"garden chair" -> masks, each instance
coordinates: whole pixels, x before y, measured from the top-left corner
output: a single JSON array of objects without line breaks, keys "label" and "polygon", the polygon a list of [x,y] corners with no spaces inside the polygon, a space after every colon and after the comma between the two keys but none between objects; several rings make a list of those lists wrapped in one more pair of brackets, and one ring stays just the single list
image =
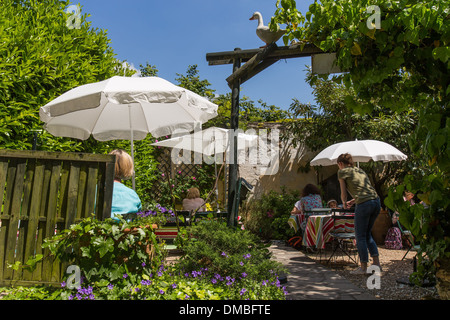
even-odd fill
[{"label": "garden chair", "polygon": [[[397,225],[400,230],[402,234],[402,238],[405,238],[406,241],[405,241],[408,245],[408,249],[405,254],[401,260],[404,260],[407,255],[411,250],[414,251],[418,252],[420,248],[420,245],[416,245],[414,241],[414,237],[411,232],[410,230],[407,230],[402,227],[399,221],[397,221]],[[414,259],[416,258],[417,254],[416,252],[416,256],[415,254]]]},{"label": "garden chair", "polygon": [[[417,252],[420,248],[420,246],[415,244],[414,236],[412,234],[410,230],[406,230],[401,224],[399,220],[399,214],[396,212],[390,211],[390,214],[392,218],[393,225],[397,226],[401,232],[402,236],[403,243],[407,245],[408,249],[407,251],[401,260],[404,260],[408,253],[412,250]],[[417,255],[413,258],[414,261]]]},{"label": "garden chair", "polygon": [[[165,225],[159,227],[155,230],[155,234],[159,240],[163,240],[167,242],[171,242],[177,238],[178,234],[178,226],[182,226],[187,227],[190,223],[189,216],[190,218],[191,213],[190,211],[182,210],[181,211],[177,211],[178,223],[177,225],[176,217],[173,217],[168,220]],[[181,215],[184,219],[178,219]]]},{"label": "garden chair", "polygon": [[[330,233],[332,246],[332,252],[328,260],[328,264],[339,250],[347,256],[357,265],[357,256],[354,242],[356,237],[355,236],[354,227],[352,231],[346,226],[346,222],[350,220],[354,220],[354,215],[337,215],[336,212],[349,212],[349,210],[341,209],[333,209],[332,211],[333,227]],[[352,252],[354,254],[352,257]]]}]

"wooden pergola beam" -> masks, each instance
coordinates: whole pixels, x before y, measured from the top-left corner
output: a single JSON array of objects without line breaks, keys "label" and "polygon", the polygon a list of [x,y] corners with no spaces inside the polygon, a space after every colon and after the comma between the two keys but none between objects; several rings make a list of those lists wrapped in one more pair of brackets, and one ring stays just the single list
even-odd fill
[{"label": "wooden pergola beam", "polygon": [[[239,59],[243,62],[247,62],[249,60],[259,52],[267,48],[265,48],[230,51],[210,53],[206,53],[206,59],[210,65],[216,65],[233,64],[234,59]],[[276,47],[272,52],[268,54],[267,58],[272,58],[285,59],[290,58],[311,56],[313,54],[323,53],[323,51],[312,44],[306,44],[302,50],[301,45],[288,46]]]},{"label": "wooden pergola beam", "polygon": [[234,82],[239,78],[241,84],[254,76],[281,59],[304,57],[310,56],[314,54],[323,53],[322,50],[311,44],[306,44],[302,49],[302,45],[279,47],[274,43],[273,43],[264,48],[244,50],[237,50],[224,52],[210,53],[206,54],[206,59],[210,65],[216,65],[231,64],[238,59],[242,62],[246,63],[236,70],[226,79],[230,88],[232,87]]},{"label": "wooden pergola beam", "polygon": [[271,43],[270,45],[259,51],[241,67],[230,75],[226,80],[231,88],[236,80],[239,79],[241,84],[243,83],[242,78],[245,77],[248,79],[250,78],[249,76],[252,72],[268,55],[274,51],[277,47],[275,43]]},{"label": "wooden pergola beam", "polygon": [[[226,79],[229,86],[232,90],[230,123],[230,129],[234,130],[238,129],[239,113],[239,103],[240,85],[276,62],[283,59],[312,56],[313,55],[323,53],[323,51],[311,44],[279,47],[274,43],[272,43],[264,48],[245,50],[237,48],[233,51],[210,53],[206,53],[206,59],[210,65],[214,65],[233,64],[233,70],[231,75]],[[229,164],[228,203],[227,207],[228,213],[228,224],[234,227],[237,223],[237,216],[239,204],[237,202],[238,179],[237,146],[237,139],[235,135],[234,139],[233,152],[234,161]]]}]

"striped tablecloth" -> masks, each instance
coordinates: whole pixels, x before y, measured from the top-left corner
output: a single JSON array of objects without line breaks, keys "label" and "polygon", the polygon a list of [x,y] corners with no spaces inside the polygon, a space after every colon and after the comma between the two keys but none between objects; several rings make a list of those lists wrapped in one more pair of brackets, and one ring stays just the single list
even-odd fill
[{"label": "striped tablecloth", "polygon": [[296,234],[300,227],[299,215],[297,214],[293,214],[292,216],[291,214],[288,220],[288,223],[291,228],[293,228]]},{"label": "striped tablecloth", "polygon": [[[310,247],[314,247],[318,249],[324,249],[326,243],[330,241],[331,237],[330,233],[333,229],[333,220],[331,215],[315,215],[309,217],[307,222],[305,231],[303,239],[303,245]],[[341,217],[341,218],[335,220],[335,232],[341,232],[345,233],[354,232],[354,218],[346,219]]]},{"label": "striped tablecloth", "polygon": [[158,239],[166,240],[169,239],[176,239],[178,234],[178,230],[176,226],[164,226],[155,230],[155,234]]}]

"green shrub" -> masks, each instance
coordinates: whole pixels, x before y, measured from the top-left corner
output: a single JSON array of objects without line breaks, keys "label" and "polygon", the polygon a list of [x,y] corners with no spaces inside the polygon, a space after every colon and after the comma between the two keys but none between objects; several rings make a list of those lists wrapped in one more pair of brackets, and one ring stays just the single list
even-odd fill
[{"label": "green shrub", "polygon": [[141,272],[123,274],[114,282],[102,281],[91,284],[83,282],[79,288],[69,288],[64,282],[61,288],[44,287],[42,286],[29,288],[25,287],[5,288],[0,288],[3,300],[138,300],[244,300],[248,299],[255,300],[284,300],[286,292],[276,277],[272,276],[267,279],[260,281],[244,276],[239,278],[223,277],[204,269],[187,273],[180,270],[176,264],[168,267],[161,266],[149,274]]},{"label": "green shrub", "polygon": [[151,227],[137,227],[124,221],[119,223],[111,219],[100,221],[93,218],[87,218],[49,239],[46,239],[44,245],[59,261],[78,266],[82,275],[89,283],[108,284],[120,280],[124,274],[144,271],[149,275],[151,268],[161,264],[163,253]]},{"label": "green shrub", "polygon": [[266,245],[261,242],[259,238],[246,230],[230,227],[223,222],[211,220],[205,220],[198,223],[189,230],[191,238],[183,248],[184,254],[179,262],[179,266],[187,272],[191,272],[202,268],[206,268],[212,273],[221,275],[223,277],[240,278],[244,274],[250,278],[260,281],[265,280],[272,275],[275,276],[286,270],[280,263],[270,259],[271,254]]},{"label": "green shrub", "polygon": [[244,209],[244,222],[245,228],[263,239],[271,239],[286,240],[294,235],[294,230],[290,228],[287,222],[294,204],[300,199],[299,191],[288,191],[283,187],[280,193],[273,191],[271,191],[267,194],[262,195],[261,199],[253,199],[249,201]]},{"label": "green shrub", "polygon": [[[0,291],[4,293],[3,299],[40,300],[104,300],[242,300],[246,299],[259,300],[285,300],[286,290],[281,285],[276,274],[284,270],[279,263],[268,259],[270,255],[267,249],[254,235],[242,230],[229,228],[224,224],[211,220],[207,220],[187,230],[197,238],[189,238],[185,247],[186,257],[177,263],[165,267],[158,258],[150,261],[146,252],[141,250],[141,245],[146,238],[155,243],[150,229],[140,228],[136,230],[137,234],[120,235],[131,225],[123,221],[120,225],[110,220],[102,221],[91,219],[85,220],[47,241],[46,245],[59,259],[79,265],[83,275],[82,281],[79,286],[69,285],[68,279],[61,284],[61,288],[39,287],[30,288],[18,287]],[[110,239],[120,241],[113,246]],[[122,263],[117,264],[117,256]],[[121,257],[126,252],[127,256]]]}]

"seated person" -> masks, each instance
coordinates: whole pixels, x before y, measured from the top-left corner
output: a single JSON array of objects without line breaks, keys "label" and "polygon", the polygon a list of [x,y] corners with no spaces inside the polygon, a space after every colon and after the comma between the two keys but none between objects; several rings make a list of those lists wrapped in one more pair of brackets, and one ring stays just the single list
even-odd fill
[{"label": "seated person", "polygon": [[114,150],[109,153],[115,155],[116,155],[115,172],[113,191],[113,195],[111,211],[111,218],[118,220],[115,216],[118,215],[122,215],[130,213],[138,213],[141,209],[141,200],[135,191],[122,183],[122,180],[127,180],[132,176],[134,169],[132,158],[129,154],[122,150]]},{"label": "seated person", "polygon": [[332,199],[328,201],[327,206],[330,208],[334,209],[338,208],[338,204],[336,200],[334,199]]},{"label": "seated person", "polygon": [[307,218],[304,213],[314,208],[321,208],[323,207],[319,189],[315,185],[311,184],[307,184],[304,188],[302,192],[302,196],[300,200],[295,203],[294,207],[291,212],[291,214],[299,214],[299,220],[301,229],[304,230],[306,226]]},{"label": "seated person", "polygon": [[322,208],[322,202],[320,194],[320,190],[313,184],[307,184],[304,188],[302,192],[302,196],[300,200],[296,202],[292,211],[291,210],[291,214],[299,214],[310,210],[314,208]]},{"label": "seated person", "polygon": [[185,199],[183,199],[182,206],[183,206],[183,210],[190,211],[194,211],[198,209],[198,212],[204,212],[205,210],[205,201],[201,198],[200,197],[200,193],[198,188],[190,188],[187,193],[187,195]]},{"label": "seated person", "polygon": [[404,201],[408,201],[410,204],[411,205],[416,205],[414,204],[419,203],[421,204],[426,208],[428,207],[424,201],[420,201],[418,197],[413,193],[408,191],[404,191],[403,196]]}]

